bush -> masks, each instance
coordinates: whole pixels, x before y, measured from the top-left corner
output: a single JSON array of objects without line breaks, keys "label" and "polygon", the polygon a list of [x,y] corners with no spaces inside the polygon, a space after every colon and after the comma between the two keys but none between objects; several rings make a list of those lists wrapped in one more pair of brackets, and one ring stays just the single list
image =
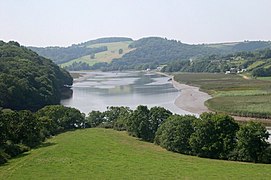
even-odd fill
[{"label": "bush", "polygon": [[[234,160],[250,162],[260,162],[269,161],[270,163],[270,145],[267,141],[269,134],[266,129],[261,123],[251,121],[241,126],[240,130],[237,133],[237,145],[232,155],[231,159]],[[265,160],[263,157],[269,158],[269,160]]]},{"label": "bush", "polygon": [[6,144],[4,147],[5,150],[3,151],[11,157],[14,157],[22,153],[26,152],[30,150],[30,148],[22,144],[18,144],[8,143],[10,144]]},{"label": "bush", "polygon": [[193,116],[187,115],[183,116],[177,115],[172,115],[160,126],[156,133],[155,137],[154,142],[162,147],[166,148],[168,150],[172,151],[186,154],[190,154],[191,149],[189,143],[189,139],[191,135],[194,131],[193,122],[198,119],[197,118]]}]

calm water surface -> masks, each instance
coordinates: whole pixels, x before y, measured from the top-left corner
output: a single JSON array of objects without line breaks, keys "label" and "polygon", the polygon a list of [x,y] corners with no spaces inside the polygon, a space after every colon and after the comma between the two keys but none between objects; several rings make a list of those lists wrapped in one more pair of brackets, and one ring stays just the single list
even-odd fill
[{"label": "calm water surface", "polygon": [[123,72],[119,73],[113,72],[87,72],[85,78],[75,82],[72,88],[73,92],[72,98],[63,100],[61,103],[66,106],[74,107],[87,114],[93,110],[105,111],[108,106],[127,106],[134,109],[139,105],[146,105],[149,107],[157,106],[161,106],[166,108],[174,113],[183,114],[192,114],[179,108],[174,104],[175,99],[178,97],[180,92],[176,90],[168,79],[170,78],[153,73],[133,72]]},{"label": "calm water surface", "polygon": [[[69,99],[62,100],[61,103],[66,106],[73,107],[78,109],[86,114],[93,110],[105,111],[108,106],[127,106],[134,109],[139,105],[147,105],[148,107],[161,106],[169,110],[174,113],[181,114],[192,114],[179,108],[174,104],[175,99],[178,97],[180,92],[173,87],[170,81],[167,80],[170,78],[153,73],[133,72],[123,72],[119,73],[113,72],[86,72],[86,76],[87,76],[76,82],[74,84],[72,88],[73,92],[73,96]],[[271,142],[271,138],[269,138],[269,142]],[[269,134],[271,131],[269,128]]]}]

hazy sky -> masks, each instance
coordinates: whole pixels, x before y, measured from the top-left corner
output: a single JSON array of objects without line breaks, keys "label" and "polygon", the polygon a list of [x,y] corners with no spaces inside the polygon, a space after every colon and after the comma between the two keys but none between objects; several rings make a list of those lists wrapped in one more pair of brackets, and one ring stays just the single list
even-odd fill
[{"label": "hazy sky", "polygon": [[252,40],[271,40],[271,0],[0,0],[0,39],[6,41],[15,40],[24,45],[45,46],[53,45],[66,46],[101,37],[117,36],[130,37],[134,39],[150,36],[159,36],[179,40],[186,43],[201,43],[222,42]]}]

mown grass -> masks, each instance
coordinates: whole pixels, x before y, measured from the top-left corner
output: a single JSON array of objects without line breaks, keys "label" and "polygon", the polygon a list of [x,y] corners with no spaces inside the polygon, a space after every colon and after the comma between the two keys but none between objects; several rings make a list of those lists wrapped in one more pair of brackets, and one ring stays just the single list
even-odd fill
[{"label": "mown grass", "polygon": [[[87,47],[96,47],[107,46],[108,50],[103,52],[97,53],[95,54],[95,58],[91,59],[90,56],[91,55],[84,56],[70,61],[60,65],[63,67],[71,65],[74,62],[84,62],[90,65],[91,66],[99,62],[110,62],[115,58],[119,58],[123,56],[125,54],[131,51],[133,49],[129,49],[128,46],[133,42],[131,41],[127,41],[123,42],[105,43],[91,45]],[[119,54],[119,49],[123,49],[123,53],[121,54]]]},{"label": "mown grass", "polygon": [[238,75],[215,74],[207,73],[200,73],[196,74],[190,73],[184,73],[175,75],[175,79],[179,82],[201,87],[200,88],[204,91],[210,94],[214,97],[205,103],[211,110],[221,112],[228,113],[233,115],[262,118],[271,118],[271,84],[265,81],[257,79],[245,79]]},{"label": "mown grass", "polygon": [[126,132],[121,132],[105,129],[85,129],[61,134],[47,141],[44,146],[33,150],[21,157],[12,160],[7,164],[0,167],[0,179],[271,179],[271,165],[246,163],[206,159],[179,154],[167,151],[158,146],[145,142],[140,141],[132,137],[128,136]]}]

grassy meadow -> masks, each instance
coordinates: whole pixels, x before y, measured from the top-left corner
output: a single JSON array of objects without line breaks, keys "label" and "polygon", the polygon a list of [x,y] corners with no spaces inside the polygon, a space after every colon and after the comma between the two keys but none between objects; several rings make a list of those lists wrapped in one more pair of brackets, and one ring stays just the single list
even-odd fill
[{"label": "grassy meadow", "polygon": [[120,132],[109,129],[92,128],[94,129],[87,129],[67,132],[52,138],[45,142],[42,146],[11,160],[6,164],[0,167],[0,179],[271,179],[271,165],[235,162],[228,161],[207,159],[184,155],[167,151],[156,145],[138,140],[138,139],[128,136],[126,132]]},{"label": "grassy meadow", "polygon": [[241,76],[237,75],[223,74],[199,73],[195,74],[191,73],[184,73],[175,75],[175,79],[179,82],[188,84],[200,87],[201,90],[210,94],[214,97],[206,102],[206,105],[212,110],[219,112],[224,112],[229,113],[232,115],[253,117],[260,118],[271,118],[271,84],[265,80],[257,79],[245,79]]},{"label": "grassy meadow", "polygon": [[[131,41],[126,41],[122,42],[106,43],[94,44],[87,47],[93,48],[96,47],[107,46],[108,50],[103,52],[97,53],[95,54],[95,58],[91,59],[90,56],[91,55],[84,56],[70,61],[60,65],[63,67],[71,65],[74,62],[84,62],[90,65],[91,66],[99,62],[110,62],[115,58],[119,58],[123,56],[125,54],[133,50],[128,48],[128,46],[133,42]],[[123,49],[123,53],[121,54],[119,54],[119,49]]]}]

